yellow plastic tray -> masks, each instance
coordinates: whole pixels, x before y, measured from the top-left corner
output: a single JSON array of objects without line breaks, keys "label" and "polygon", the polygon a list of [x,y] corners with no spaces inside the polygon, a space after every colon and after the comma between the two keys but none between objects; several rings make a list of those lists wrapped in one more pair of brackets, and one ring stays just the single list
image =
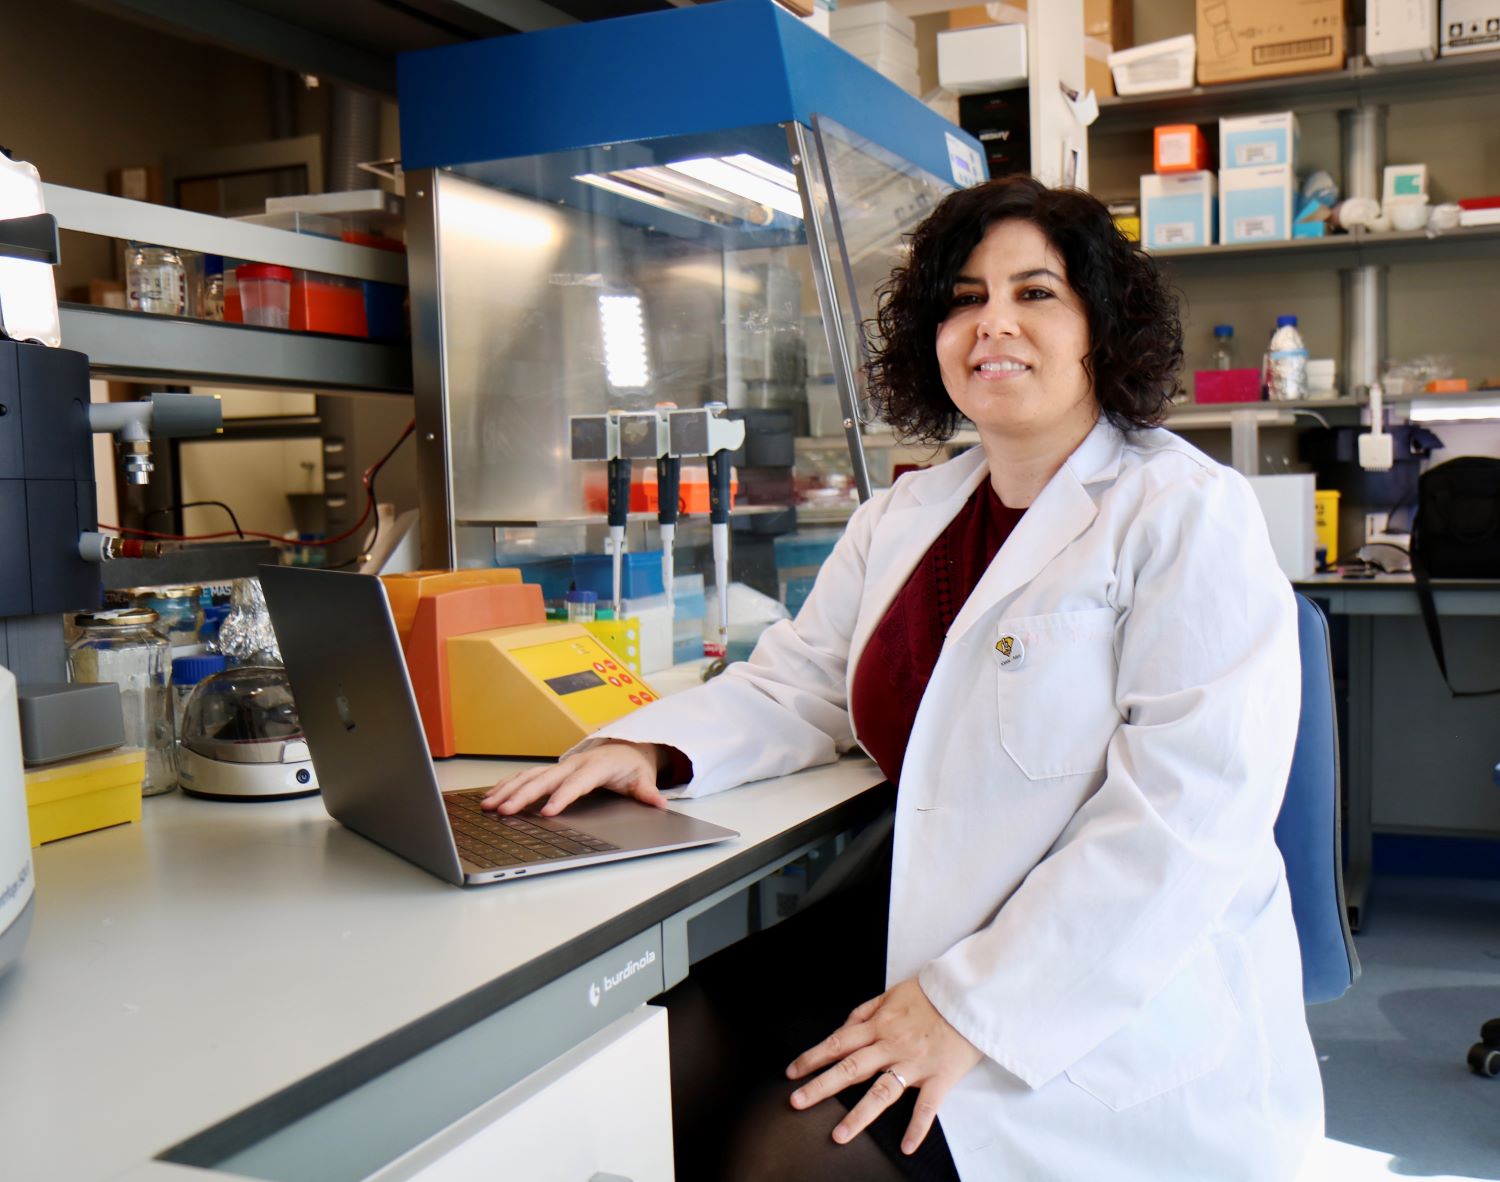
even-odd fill
[{"label": "yellow plastic tray", "polygon": [[125,748],[26,771],[25,776],[31,846],[130,821],[139,821],[142,813],[142,787],[145,771],[145,752],[137,748]]}]

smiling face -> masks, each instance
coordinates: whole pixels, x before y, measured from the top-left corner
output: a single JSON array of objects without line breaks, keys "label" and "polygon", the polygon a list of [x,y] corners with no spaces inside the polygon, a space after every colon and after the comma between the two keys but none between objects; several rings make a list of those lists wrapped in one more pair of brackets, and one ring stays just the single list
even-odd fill
[{"label": "smiling face", "polygon": [[1084,362],[1090,347],[1087,313],[1082,300],[1069,284],[1063,260],[1042,231],[1031,222],[1013,219],[993,225],[960,269],[953,286],[948,314],[938,329],[936,346],[943,385],[956,407],[972,421],[986,445],[1055,447],[1081,441],[1096,420],[1099,409]]}]

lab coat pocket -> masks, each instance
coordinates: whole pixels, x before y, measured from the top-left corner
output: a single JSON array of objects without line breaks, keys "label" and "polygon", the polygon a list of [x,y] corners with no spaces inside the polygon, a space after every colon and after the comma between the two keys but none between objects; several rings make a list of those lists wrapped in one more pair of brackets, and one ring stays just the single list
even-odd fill
[{"label": "lab coat pocket", "polygon": [[1121,719],[1115,704],[1117,666],[1114,649],[1115,611],[1108,607],[1000,620],[993,639],[1001,745],[1030,781],[1098,772],[1105,766],[1106,748]]},{"label": "lab coat pocket", "polygon": [[1197,1079],[1222,1064],[1238,1031],[1241,1015],[1212,945],[1205,941],[1190,962],[1124,1027],[1065,1071],[1071,1082],[1114,1111],[1124,1110]]}]

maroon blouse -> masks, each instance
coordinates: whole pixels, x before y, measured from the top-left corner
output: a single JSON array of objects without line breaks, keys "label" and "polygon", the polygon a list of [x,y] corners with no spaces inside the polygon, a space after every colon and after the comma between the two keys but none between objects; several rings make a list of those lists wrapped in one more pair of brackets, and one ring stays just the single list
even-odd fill
[{"label": "maroon blouse", "polygon": [[853,678],[850,708],[862,745],[890,782],[898,784],[904,756],[919,705],[952,622],[1026,510],[1005,507],[989,481],[985,479],[929,549],[890,606],[861,655]]}]

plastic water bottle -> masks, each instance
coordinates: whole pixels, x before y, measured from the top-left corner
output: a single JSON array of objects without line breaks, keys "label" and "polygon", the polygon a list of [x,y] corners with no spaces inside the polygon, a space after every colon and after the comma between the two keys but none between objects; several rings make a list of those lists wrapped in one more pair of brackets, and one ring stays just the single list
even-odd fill
[{"label": "plastic water bottle", "polygon": [[1308,352],[1298,331],[1296,316],[1284,315],[1277,318],[1277,326],[1271,337],[1264,365],[1264,381],[1267,398],[1274,400],[1303,399],[1307,397],[1307,370]]},{"label": "plastic water bottle", "polygon": [[1233,344],[1234,331],[1232,325],[1222,324],[1214,326],[1213,333],[1215,340],[1212,369],[1220,370],[1234,369]]}]

